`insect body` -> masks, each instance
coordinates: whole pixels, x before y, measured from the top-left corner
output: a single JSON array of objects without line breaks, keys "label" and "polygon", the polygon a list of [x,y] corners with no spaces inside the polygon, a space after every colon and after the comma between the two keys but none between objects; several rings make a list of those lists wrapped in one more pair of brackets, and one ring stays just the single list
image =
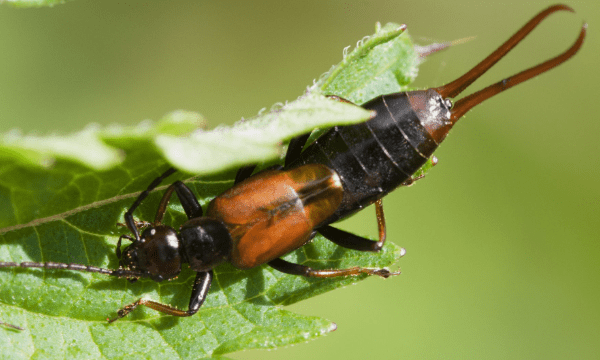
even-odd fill
[{"label": "insect body", "polygon": [[[583,25],[578,38],[571,48],[554,58],[501,81],[460,100],[453,105],[449,98],[455,97],[496,63],[524,38],[548,15],[561,10],[574,11],[564,5],[554,5],[539,13],[495,51],[466,74],[445,86],[424,90],[383,95],[369,101],[362,106],[367,109],[376,111],[376,116],[367,122],[349,126],[335,126],[301,151],[308,138],[308,133],[291,141],[286,158],[286,169],[316,162],[325,165],[337,172],[343,184],[344,196],[341,204],[324,225],[332,223],[349,216],[380,199],[399,186],[411,180],[411,176],[428,160],[453,126],[468,110],[487,99],[507,89],[542,73],[566,61],[578,51],[584,40],[587,24]],[[327,237],[334,229],[327,225],[317,230]]]},{"label": "insect body", "polygon": [[[365,274],[386,277],[397,274],[384,269],[359,268],[315,270],[303,265],[286,262],[278,257],[302,246],[311,239],[314,233],[313,229],[320,226],[338,208],[343,196],[343,190],[338,175],[326,166],[318,164],[311,164],[288,170],[267,170],[240,181],[233,187],[210,201],[205,216],[200,205],[190,189],[179,180],[167,188],[159,204],[154,223],[136,222],[131,215],[153,189],[175,170],[170,169],[150,184],[147,190],[142,192],[125,215],[126,225],[135,236],[122,235],[117,243],[116,252],[121,268],[113,270],[75,264],[49,263],[22,263],[0,262],[0,267],[32,267],[95,272],[113,276],[126,277],[133,281],[146,276],[156,281],[168,280],[178,276],[184,263],[188,263],[197,274],[192,287],[192,293],[187,311],[149,300],[140,299],[118,311],[118,316],[109,322],[124,317],[140,304],[174,316],[191,316],[197,312],[206,298],[213,278],[213,267],[227,261],[239,269],[249,269],[266,263],[283,272],[310,277],[329,277]],[[161,223],[173,191],[177,195],[188,218],[178,231]],[[129,239],[132,243],[121,251],[122,239]],[[145,228],[140,236],[138,228]]]}]

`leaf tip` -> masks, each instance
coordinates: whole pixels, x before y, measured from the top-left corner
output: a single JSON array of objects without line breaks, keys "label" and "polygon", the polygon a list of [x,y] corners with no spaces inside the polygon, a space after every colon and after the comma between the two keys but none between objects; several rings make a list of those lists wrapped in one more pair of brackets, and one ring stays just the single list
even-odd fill
[{"label": "leaf tip", "polygon": [[396,31],[399,32],[403,32],[407,29],[407,25],[406,24],[402,24],[396,28]]},{"label": "leaf tip", "polygon": [[328,330],[328,332],[333,332],[337,330],[337,324],[335,322],[331,322],[331,324]]},{"label": "leaf tip", "polygon": [[202,115],[196,112],[183,110],[175,110],[165,115],[162,119],[158,121],[156,128],[158,133],[162,134],[177,135],[186,135],[198,129],[207,129],[207,122]]}]

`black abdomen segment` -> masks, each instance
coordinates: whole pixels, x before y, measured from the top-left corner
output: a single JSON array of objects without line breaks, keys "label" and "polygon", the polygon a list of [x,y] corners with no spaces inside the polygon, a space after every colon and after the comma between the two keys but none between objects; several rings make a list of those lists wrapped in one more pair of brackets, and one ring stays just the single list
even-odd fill
[{"label": "black abdomen segment", "polygon": [[292,163],[290,167],[296,167],[304,164],[317,163],[325,165],[336,171],[340,177],[344,188],[344,196],[340,207],[325,223],[332,223],[353,214],[383,197],[407,180],[425,163],[438,146],[422,125],[409,103],[406,93],[379,96],[362,106],[367,109],[377,111],[376,117],[364,123],[348,126],[337,126],[325,133],[303,151],[299,159]]}]

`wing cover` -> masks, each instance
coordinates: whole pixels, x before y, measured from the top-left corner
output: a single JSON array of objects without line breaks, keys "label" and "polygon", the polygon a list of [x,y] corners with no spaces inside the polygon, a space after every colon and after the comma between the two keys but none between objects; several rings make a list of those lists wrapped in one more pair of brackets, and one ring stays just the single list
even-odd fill
[{"label": "wing cover", "polygon": [[343,195],[341,182],[336,172],[323,165],[317,164],[310,164],[286,171],[274,170],[263,171],[238,184],[217,197],[209,204],[206,215],[222,221],[230,232],[234,245],[230,260],[233,265],[241,269],[248,269],[272,260],[300,247],[310,240],[313,229],[333,214],[341,202]]}]

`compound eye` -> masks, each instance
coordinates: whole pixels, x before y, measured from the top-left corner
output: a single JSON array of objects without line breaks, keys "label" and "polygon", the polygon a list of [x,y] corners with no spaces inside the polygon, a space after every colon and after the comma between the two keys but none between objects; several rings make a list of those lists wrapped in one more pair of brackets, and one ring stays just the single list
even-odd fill
[{"label": "compound eye", "polygon": [[141,235],[140,241],[143,243],[151,239],[155,236],[156,236],[157,231],[156,228],[152,227],[145,229]]}]

